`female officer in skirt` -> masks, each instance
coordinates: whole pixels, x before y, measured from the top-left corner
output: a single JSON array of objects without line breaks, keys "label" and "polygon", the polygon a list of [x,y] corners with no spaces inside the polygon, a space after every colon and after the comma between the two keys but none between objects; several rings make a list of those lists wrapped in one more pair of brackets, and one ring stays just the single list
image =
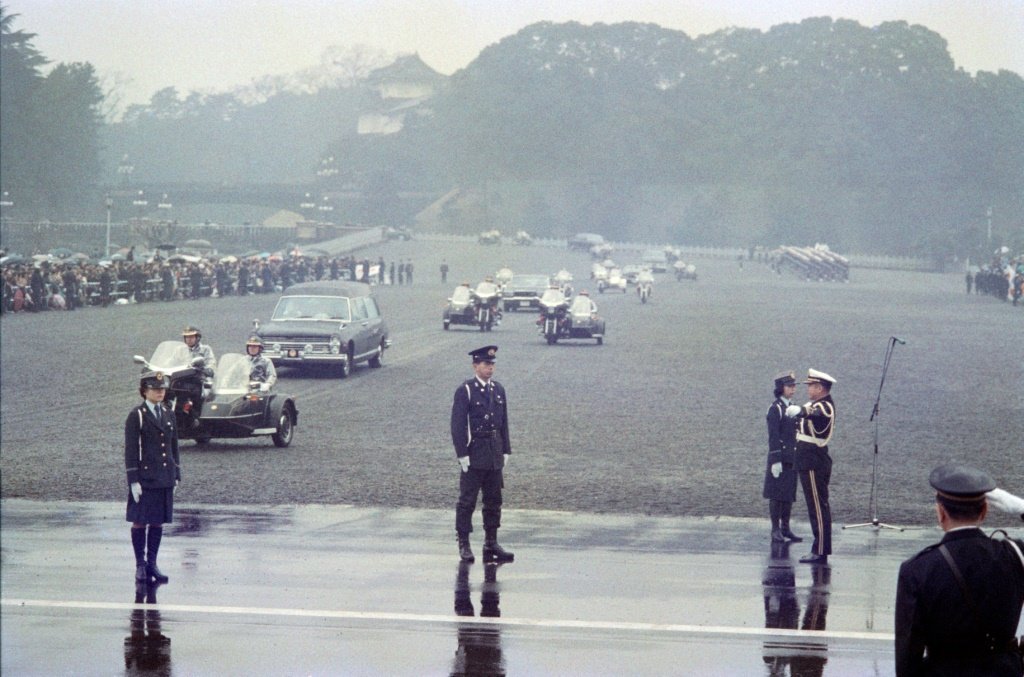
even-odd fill
[{"label": "female officer in skirt", "polygon": [[125,423],[125,465],[129,489],[125,519],[131,523],[131,538],[136,560],[136,581],[166,583],[169,579],[157,568],[157,556],[162,536],[162,524],[172,522],[174,492],[180,480],[179,449],[173,412],[163,405],[164,396],[169,383],[161,372],[150,372],[143,375],[140,382],[140,394],[145,400],[130,412]]},{"label": "female officer in skirt", "polygon": [[792,505],[796,498],[797,472],[794,467],[794,457],[796,442],[796,420],[794,416],[800,409],[791,403],[796,387],[795,375],[791,372],[784,372],[775,377],[773,394],[775,398],[766,414],[769,449],[764,479],[763,497],[769,500],[772,542],[803,541],[789,529]]}]

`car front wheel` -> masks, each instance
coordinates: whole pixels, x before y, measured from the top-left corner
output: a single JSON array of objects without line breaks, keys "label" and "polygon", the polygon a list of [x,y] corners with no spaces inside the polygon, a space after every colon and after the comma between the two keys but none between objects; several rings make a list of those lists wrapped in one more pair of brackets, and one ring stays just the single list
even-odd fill
[{"label": "car front wheel", "polygon": [[[384,353],[385,347],[383,339],[378,347],[377,353],[374,357],[370,358],[367,365],[371,368],[380,368],[382,365],[382,358]],[[444,328],[447,329],[447,324]]]}]

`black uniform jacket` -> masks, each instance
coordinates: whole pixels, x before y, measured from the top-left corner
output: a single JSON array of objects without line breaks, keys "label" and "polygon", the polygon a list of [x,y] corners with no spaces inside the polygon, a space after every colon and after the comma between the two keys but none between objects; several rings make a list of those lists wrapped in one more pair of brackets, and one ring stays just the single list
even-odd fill
[{"label": "black uniform jacket", "polygon": [[836,413],[835,405],[830,394],[824,397],[804,405],[798,417],[796,436],[798,452],[795,457],[796,466],[798,470],[807,470],[814,469],[817,464],[814,451],[819,450],[827,454],[829,443],[834,432]]},{"label": "black uniform jacket", "polygon": [[507,414],[507,402],[505,392],[501,384],[492,379],[490,383],[492,390],[489,399],[486,390],[476,377],[462,383],[454,394],[451,416],[451,434],[457,457],[470,456],[470,468],[485,469],[501,469],[504,464],[503,454],[511,454]]},{"label": "black uniform jacket", "polygon": [[158,423],[147,404],[144,402],[129,413],[125,425],[125,464],[128,484],[139,482],[143,488],[173,488],[177,480],[181,479],[179,460],[178,442],[173,412],[168,407],[163,407],[162,424]]},{"label": "black uniform jacket", "polygon": [[[797,476],[793,469],[796,441],[797,419],[785,416],[786,404],[781,398],[777,398],[768,409],[766,417],[768,434],[768,453],[763,492],[763,497],[776,500],[791,501],[795,499]],[[778,479],[772,476],[770,470],[775,462],[783,463],[783,472]]]},{"label": "black uniform jacket", "polygon": [[[1024,568],[1010,544],[1002,540],[988,538],[979,527],[947,532],[939,544],[931,546],[901,565],[898,579],[895,624],[897,677],[925,675],[1022,675],[1020,657],[1005,651],[993,653],[983,651],[983,636],[986,628],[1003,647],[1013,638],[1024,599]],[[940,544],[945,544],[961,572],[981,618],[977,619],[966,600],[953,572],[938,549]]]}]

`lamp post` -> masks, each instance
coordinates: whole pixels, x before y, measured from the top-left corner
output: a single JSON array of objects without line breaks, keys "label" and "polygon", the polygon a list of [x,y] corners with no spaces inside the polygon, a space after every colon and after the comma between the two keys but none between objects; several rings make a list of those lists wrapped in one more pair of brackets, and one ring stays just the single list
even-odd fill
[{"label": "lamp post", "polygon": [[987,229],[987,238],[988,248],[991,253],[992,247],[992,218],[993,210],[991,206],[986,207]]},{"label": "lamp post", "polygon": [[309,213],[317,209],[317,205],[309,192],[306,192],[302,201],[299,206],[302,211],[304,218],[310,218]]},{"label": "lamp post", "polygon": [[113,202],[112,198],[108,193],[105,197],[106,217],[106,227],[105,246],[104,253],[105,257],[110,257],[111,218]]},{"label": "lamp post", "polygon": [[145,212],[145,208],[147,207],[149,203],[144,197],[144,191],[140,189],[138,192],[137,197],[133,200],[132,204],[139,208],[139,218],[141,219]]},{"label": "lamp post", "polygon": [[161,198],[160,202],[157,204],[157,208],[164,211],[167,216],[166,219],[169,220],[169,215],[173,205],[168,198],[168,194],[164,193]]},{"label": "lamp post", "polygon": [[329,223],[329,218],[330,212],[332,212],[334,208],[329,201],[329,197],[325,195],[322,200],[322,204],[320,204],[317,208],[321,213],[321,220]]},{"label": "lamp post", "polygon": [[134,165],[130,162],[128,154],[124,154],[118,166],[117,171],[120,176],[121,174],[121,181],[125,186],[130,185],[130,177],[134,169]]}]

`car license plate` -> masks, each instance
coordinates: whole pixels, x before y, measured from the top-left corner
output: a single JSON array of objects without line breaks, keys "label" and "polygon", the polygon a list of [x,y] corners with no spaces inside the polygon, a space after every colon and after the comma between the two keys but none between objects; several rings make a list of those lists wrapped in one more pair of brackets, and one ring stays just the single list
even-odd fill
[{"label": "car license plate", "polygon": [[299,356],[299,354],[298,350],[293,348],[294,349],[289,349],[287,355],[291,358],[295,358]]}]

